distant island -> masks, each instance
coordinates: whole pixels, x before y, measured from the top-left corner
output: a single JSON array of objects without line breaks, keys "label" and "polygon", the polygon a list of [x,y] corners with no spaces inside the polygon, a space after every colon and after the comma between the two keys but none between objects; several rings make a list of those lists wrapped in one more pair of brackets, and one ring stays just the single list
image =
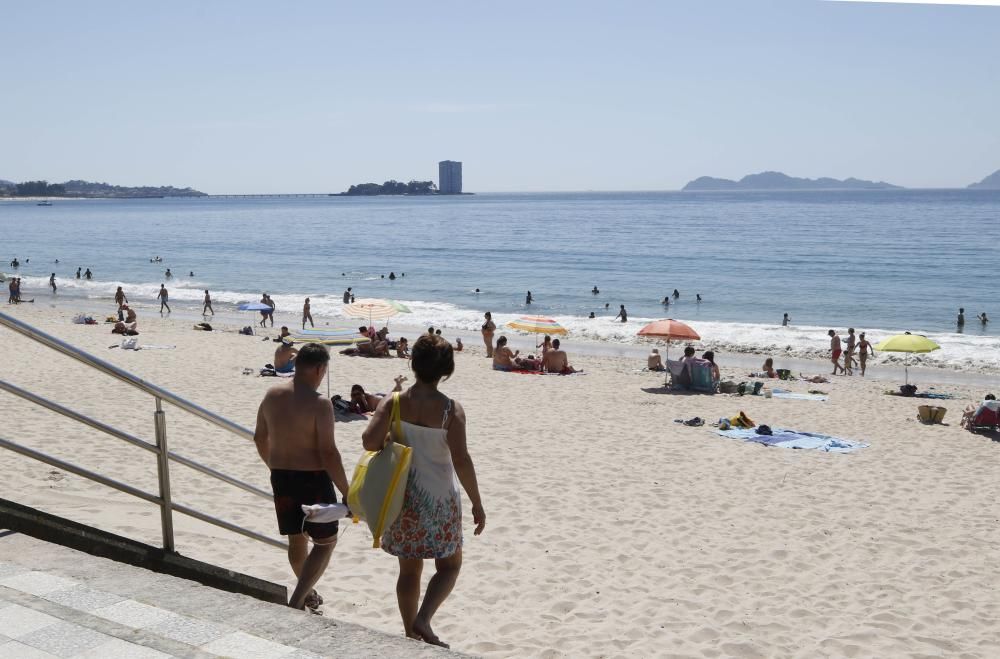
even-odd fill
[{"label": "distant island", "polygon": [[826,177],[814,179],[792,177],[780,172],[767,171],[745,176],[738,181],[704,176],[689,182],[681,189],[685,191],[728,191],[805,190],[874,190],[901,189],[901,187],[884,182],[876,182],[852,178],[841,180]]},{"label": "distant island", "polygon": [[345,192],[339,194],[347,196],[405,195],[424,195],[437,194],[437,188],[433,181],[420,181],[412,180],[406,183],[390,179],[382,184],[372,183],[364,183],[353,185]]},{"label": "distant island", "polygon": [[967,188],[972,189],[1000,190],[1000,170],[997,171],[983,179],[982,181],[968,185]]},{"label": "distant island", "polygon": [[72,180],[61,183],[52,183],[42,180],[17,183],[0,179],[0,197],[73,197],[96,198],[150,198],[173,197],[197,197],[208,196],[204,193],[190,188],[178,188],[171,186],[147,186],[131,187],[79,180]]}]

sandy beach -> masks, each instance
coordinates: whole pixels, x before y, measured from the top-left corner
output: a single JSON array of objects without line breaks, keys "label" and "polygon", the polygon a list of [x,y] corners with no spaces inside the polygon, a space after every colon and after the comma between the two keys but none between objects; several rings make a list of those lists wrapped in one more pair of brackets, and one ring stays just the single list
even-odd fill
[{"label": "sandy beach", "polygon": [[[662,389],[662,374],[644,372],[635,356],[576,355],[569,339],[570,360],[586,375],[546,377],[493,372],[479,342],[468,341],[454,375],[441,389],[463,403],[488,520],[484,535],[474,538],[466,499],[464,568],[455,591],[435,618],[435,630],[457,650],[485,656],[580,657],[684,656],[689,657],[994,657],[1000,654],[1000,580],[996,569],[1000,514],[995,489],[1000,477],[997,442],[958,427],[962,410],[988,392],[981,385],[921,382],[921,389],[952,393],[956,398],[930,402],[948,408],[944,425],[925,426],[916,420],[918,400],[883,395],[901,383],[896,372],[834,378],[830,384],[784,383],[793,392],[822,389],[828,401],[671,394]],[[213,321],[220,332],[193,332],[191,320],[140,311],[140,344],[161,348],[123,352],[108,325],[73,325],[73,310],[38,304],[3,308],[6,312],[252,429],[261,395],[277,380],[242,374],[271,361],[275,343],[234,333],[244,322]],[[1,378],[152,441],[153,399],[4,328]],[[159,542],[159,512],[153,506],[6,451],[0,451],[0,496],[154,544]],[[0,435],[155,492],[155,461],[151,455],[0,392]],[[400,634],[394,591],[397,562],[371,545],[366,528],[347,527],[320,587],[328,616]],[[176,514],[177,548],[183,554],[292,586],[291,574],[283,552]],[[168,406],[170,449],[268,489],[268,475],[252,444]],[[175,499],[264,533],[276,534],[273,508],[265,501],[174,464],[171,475]],[[710,426],[686,427],[673,421],[698,416],[710,422],[742,411],[760,423],[866,442],[870,447],[848,454],[766,447],[719,437]],[[408,368],[404,360],[352,358],[335,354],[330,365],[332,393],[346,395],[353,382],[382,393]],[[336,425],[336,438],[349,474],[361,453],[362,420]],[[721,362],[723,379],[747,380],[747,369]],[[811,373],[829,373],[829,363],[816,362]],[[295,318],[278,314],[275,323],[295,326]]]}]

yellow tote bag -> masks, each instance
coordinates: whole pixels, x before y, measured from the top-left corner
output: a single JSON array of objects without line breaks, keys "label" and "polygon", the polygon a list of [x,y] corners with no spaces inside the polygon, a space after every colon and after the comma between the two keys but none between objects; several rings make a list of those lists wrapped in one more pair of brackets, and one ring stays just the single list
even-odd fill
[{"label": "yellow tote bag", "polygon": [[[359,461],[354,471],[348,493],[348,505],[352,513],[367,523],[373,535],[373,548],[380,548],[383,531],[396,520],[402,509],[412,454],[411,448],[393,440],[391,431],[382,449],[378,451],[367,451]],[[398,439],[403,438],[400,414],[399,392],[394,392],[390,424]]]}]

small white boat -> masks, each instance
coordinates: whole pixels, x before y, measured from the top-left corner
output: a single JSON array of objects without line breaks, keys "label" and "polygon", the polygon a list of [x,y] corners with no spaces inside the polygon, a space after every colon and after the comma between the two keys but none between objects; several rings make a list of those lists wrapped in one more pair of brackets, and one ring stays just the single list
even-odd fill
[{"label": "small white boat", "polygon": [[52,202],[47,200],[43,200],[43,201],[37,203],[37,206],[53,206]]}]

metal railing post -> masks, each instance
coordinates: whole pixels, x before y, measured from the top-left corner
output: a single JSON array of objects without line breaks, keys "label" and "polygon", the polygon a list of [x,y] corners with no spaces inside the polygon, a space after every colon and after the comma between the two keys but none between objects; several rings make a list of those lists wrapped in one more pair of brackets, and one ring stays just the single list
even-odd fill
[{"label": "metal railing post", "polygon": [[156,410],[154,417],[156,446],[158,450],[157,456],[159,492],[161,503],[161,519],[162,539],[164,551],[175,552],[172,518],[172,507],[169,474],[169,453],[167,443],[165,413],[162,408],[161,398],[155,397]]}]

